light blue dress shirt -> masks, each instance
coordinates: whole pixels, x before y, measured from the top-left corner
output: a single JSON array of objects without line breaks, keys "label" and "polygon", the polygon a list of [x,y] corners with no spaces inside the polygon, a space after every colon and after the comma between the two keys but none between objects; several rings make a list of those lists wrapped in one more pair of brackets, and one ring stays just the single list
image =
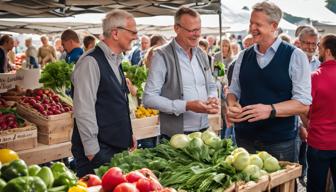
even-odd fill
[{"label": "light blue dress shirt", "polygon": [[313,56],[311,61],[310,62],[309,66],[310,65],[311,72],[313,72],[317,69],[318,69],[321,63],[317,57]]},{"label": "light blue dress shirt", "polygon": [[176,51],[179,60],[183,85],[183,93],[184,97],[183,100],[171,100],[165,97],[161,96],[161,89],[165,81],[165,78],[167,71],[164,60],[160,54],[156,53],[153,56],[150,70],[146,84],[143,98],[143,102],[145,106],[157,109],[162,112],[170,114],[174,114],[177,116],[183,113],[184,127],[184,131],[196,131],[200,129],[208,127],[208,114],[198,113],[190,111],[186,111],[186,102],[192,100],[198,100],[207,101],[208,97],[217,97],[217,88],[210,71],[206,72],[206,74],[209,80],[209,94],[207,93],[204,75],[196,57],[195,51],[199,51],[195,48],[192,49],[192,58],[190,60],[188,55],[174,39],[172,43],[175,43]]},{"label": "light blue dress shirt", "polygon": [[[296,47],[291,56],[289,66],[289,75],[292,81],[292,99],[300,102],[305,105],[310,105],[312,101],[311,92],[311,83],[309,62],[307,56],[299,49]],[[265,68],[270,62],[274,56],[282,40],[278,37],[273,44],[266,50],[265,54],[259,52],[257,44],[255,44],[253,48],[256,53],[257,61],[260,68]],[[239,101],[241,90],[239,80],[240,69],[244,54],[245,51],[242,51],[239,55],[236,62],[233,73],[232,81],[229,89],[230,93],[233,93]]]}]

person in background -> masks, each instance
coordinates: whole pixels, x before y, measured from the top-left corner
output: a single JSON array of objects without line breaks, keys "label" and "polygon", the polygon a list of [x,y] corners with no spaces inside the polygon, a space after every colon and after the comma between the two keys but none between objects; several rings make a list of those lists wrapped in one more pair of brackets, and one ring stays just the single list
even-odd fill
[{"label": "person in background", "polygon": [[186,134],[197,131],[204,131],[209,127],[208,120],[208,114],[217,114],[219,111],[219,102],[217,96],[217,87],[212,77],[207,55],[198,46],[199,39],[201,35],[201,19],[199,13],[193,9],[185,7],[181,7],[176,11],[174,19],[174,28],[176,36],[172,41],[156,50],[153,57],[151,66],[145,88],[143,99],[144,106],[156,109],[160,111],[160,130],[162,138],[169,138],[175,134],[182,133]]},{"label": "person in background", "polygon": [[151,62],[153,55],[155,51],[158,47],[163,45],[166,44],[166,40],[163,36],[158,34],[155,34],[151,36],[150,41],[150,47],[146,53],[143,60],[142,64],[146,66],[149,69],[151,66]]},{"label": "person in background", "polygon": [[7,55],[8,52],[13,49],[14,45],[14,41],[12,37],[8,35],[2,35],[0,39],[0,73],[6,73],[10,71],[10,68]]},{"label": "person in background", "polygon": [[29,38],[25,40],[25,45],[27,48],[25,52],[26,58],[26,66],[23,67],[25,68],[39,68],[38,62],[38,58],[37,56],[38,52],[36,48],[32,45],[32,38]]},{"label": "person in background", "polygon": [[[316,56],[317,49],[317,45],[319,40],[319,35],[316,29],[312,26],[304,26],[306,27],[302,28],[298,36],[298,38],[300,42],[300,48],[306,55],[308,57],[310,69],[311,73],[318,69],[320,65],[320,61],[319,60]],[[299,120],[298,124],[299,134],[300,139],[297,140],[302,141],[298,143],[299,158],[299,162],[302,166],[303,164],[302,170],[302,174],[300,178],[299,179],[300,183],[304,186],[306,186],[306,182],[305,182],[304,178],[307,174],[307,160],[306,155],[307,147],[306,138],[307,130]]]},{"label": "person in background", "polygon": [[148,36],[144,35],[143,35],[140,40],[141,40],[141,45],[132,51],[129,58],[132,65],[141,65],[141,63],[147,51],[150,47],[150,38]]},{"label": "person in background", "polygon": [[15,68],[15,59],[16,55],[14,51],[12,50],[14,49],[12,49],[8,51],[7,55],[9,66],[11,66],[11,68]]},{"label": "person in background", "polygon": [[76,32],[70,29],[68,29],[64,31],[61,36],[62,46],[63,46],[65,51],[67,54],[65,60],[66,62],[70,64],[71,63],[76,64],[76,63],[80,57],[84,52],[82,48],[80,46],[80,41],[78,36]]},{"label": "person in background", "polygon": [[227,72],[228,67],[231,63],[233,61],[231,43],[230,39],[223,37],[222,41],[221,42],[221,51],[220,51],[216,53],[215,52],[213,64],[215,65],[219,62],[224,64],[225,66],[225,72]]},{"label": "person in background", "polygon": [[65,60],[66,56],[67,53],[65,51],[63,46],[62,45],[62,40],[60,39],[56,39],[54,45],[56,52],[56,59],[59,60]]},{"label": "person in background", "polygon": [[204,39],[200,39],[199,43],[199,47],[207,54],[209,61],[210,67],[213,71],[212,58],[208,53],[209,48],[208,41]]},{"label": "person in background", "polygon": [[41,39],[42,45],[38,50],[38,63],[41,64],[42,69],[44,67],[46,63],[50,62],[54,62],[56,59],[56,52],[53,46],[49,45],[49,42],[46,36],[42,36]]},{"label": "person in background", "polygon": [[86,36],[85,36],[83,40],[84,47],[84,51],[87,52],[89,50],[90,50],[95,47],[96,43],[96,38],[90,35]]},{"label": "person in background", "polygon": [[207,53],[211,56],[212,56],[219,51],[220,51],[219,45],[218,47],[217,45],[216,38],[214,36],[210,35],[208,36],[207,37],[208,45],[209,45]]},{"label": "person in background", "polygon": [[232,57],[235,58],[237,57],[239,52],[241,51],[240,46],[235,40],[233,43],[232,41],[230,45],[231,47],[232,53]]},{"label": "person in background", "polygon": [[311,94],[312,94],[313,101],[310,107],[309,113],[301,116],[302,121],[308,132],[304,135],[307,140],[308,145],[307,156],[308,163],[307,186],[307,192],[319,192],[326,191],[326,187],[328,171],[330,169],[334,185],[334,190],[336,187],[336,104],[335,100],[336,96],[336,36],[333,34],[329,34],[322,37],[318,46],[319,54],[319,58],[322,63],[318,69],[313,72],[311,76],[312,88]]},{"label": "person in background", "polygon": [[72,150],[76,163],[77,176],[80,177],[90,173],[94,173],[94,169],[110,161],[114,154],[119,153],[125,150],[136,147],[136,141],[133,135],[127,94],[129,93],[124,75],[120,64],[123,56],[122,52],[132,49],[131,48],[132,41],[138,39],[135,19],[129,12],[116,9],[106,14],[102,24],[104,38],[97,45],[94,49],[84,56],[79,59],[75,66],[75,69],[72,75],[72,80],[74,87],[74,98],[73,96],[75,124],[72,137]]},{"label": "person in background", "polygon": [[245,36],[243,40],[243,49],[247,49],[248,48],[254,44],[254,42],[253,38],[251,34],[249,34]]},{"label": "person in background", "polygon": [[311,87],[309,75],[310,75],[307,56],[299,49],[283,41],[275,35],[282,15],[281,9],[273,3],[268,1],[264,1],[255,4],[252,9],[250,20],[249,31],[252,34],[255,44],[240,53],[235,64],[232,80],[227,97],[229,122],[235,122],[235,130],[237,145],[244,148],[251,153],[255,153],[258,151],[266,151],[278,159],[288,161],[294,162],[296,157],[295,148],[295,139],[297,135],[297,130],[295,126],[295,115],[302,114],[307,112],[311,103],[311,97],[310,93]]},{"label": "person in background", "polygon": [[291,37],[288,35],[284,33],[281,33],[279,36],[279,38],[288,43],[291,43]]}]

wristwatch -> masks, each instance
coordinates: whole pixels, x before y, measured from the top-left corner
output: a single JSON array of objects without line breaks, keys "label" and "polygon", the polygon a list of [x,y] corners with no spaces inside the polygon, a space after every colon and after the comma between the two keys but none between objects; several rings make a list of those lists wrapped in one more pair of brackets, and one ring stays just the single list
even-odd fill
[{"label": "wristwatch", "polygon": [[273,104],[271,104],[272,109],[270,114],[269,119],[274,119],[276,116],[276,112],[275,108]]}]

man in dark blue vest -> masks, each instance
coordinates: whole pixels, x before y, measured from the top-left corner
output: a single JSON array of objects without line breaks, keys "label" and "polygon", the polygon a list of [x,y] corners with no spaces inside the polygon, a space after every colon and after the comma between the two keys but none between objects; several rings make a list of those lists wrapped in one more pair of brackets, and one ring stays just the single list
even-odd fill
[{"label": "man in dark blue vest", "polygon": [[119,10],[114,10],[106,15],[102,22],[104,39],[93,49],[88,52],[77,62],[72,76],[72,80],[74,87],[74,107],[75,125],[72,138],[72,152],[76,162],[77,175],[80,177],[93,172],[94,169],[110,161],[113,155],[122,151],[136,146],[136,142],[133,136],[127,97],[128,90],[123,72],[121,66],[122,52],[130,50],[132,41],[138,38],[135,20],[131,14],[125,11]]},{"label": "man in dark blue vest", "polygon": [[281,9],[273,3],[265,1],[255,4],[251,14],[249,30],[256,44],[241,52],[236,62],[230,87],[230,92],[227,98],[229,120],[235,123],[236,139],[237,145],[246,148],[249,152],[253,153],[264,150],[268,152],[280,160],[295,161],[297,157],[295,153],[295,139],[297,132],[294,121],[294,115],[308,112],[309,106],[311,103],[311,93],[310,71],[306,55],[300,50],[276,37],[276,31],[282,15]]}]

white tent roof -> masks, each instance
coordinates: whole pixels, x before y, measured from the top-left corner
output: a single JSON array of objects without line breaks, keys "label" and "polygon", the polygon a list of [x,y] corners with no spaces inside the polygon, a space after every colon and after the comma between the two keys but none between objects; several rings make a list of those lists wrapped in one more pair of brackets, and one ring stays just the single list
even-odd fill
[{"label": "white tent roof", "polygon": [[[269,0],[271,1],[278,5],[282,10],[283,11],[294,16],[303,17],[303,18],[307,18],[327,24],[336,24],[336,14],[335,14],[331,11],[325,7],[326,3],[324,0]],[[255,3],[263,1],[264,0],[241,0],[237,1],[227,0],[221,0],[221,3],[231,8],[239,10],[246,6],[250,9]]]}]

